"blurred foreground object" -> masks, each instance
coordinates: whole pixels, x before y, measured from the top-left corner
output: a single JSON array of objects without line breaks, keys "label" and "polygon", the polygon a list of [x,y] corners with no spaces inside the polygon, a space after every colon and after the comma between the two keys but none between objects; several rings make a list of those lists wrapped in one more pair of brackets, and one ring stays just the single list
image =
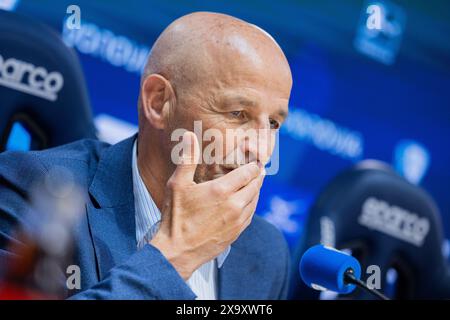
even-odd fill
[{"label": "blurred foreground object", "polygon": [[26,213],[24,224],[15,237],[18,241],[11,242],[8,250],[15,255],[3,262],[4,266],[4,273],[0,283],[0,300],[5,299],[62,299],[67,296],[66,271],[70,263],[73,252],[74,228],[83,210],[83,195],[74,182],[72,173],[61,167],[55,167],[49,171],[44,180],[37,183],[32,193],[32,209]]}]

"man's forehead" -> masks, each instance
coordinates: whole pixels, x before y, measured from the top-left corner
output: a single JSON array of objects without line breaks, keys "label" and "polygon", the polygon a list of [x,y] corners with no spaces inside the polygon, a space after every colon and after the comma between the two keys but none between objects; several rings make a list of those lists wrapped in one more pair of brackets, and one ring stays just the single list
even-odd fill
[{"label": "man's forehead", "polygon": [[229,106],[233,106],[240,105],[246,107],[255,107],[260,106],[264,104],[268,104],[273,107],[273,111],[283,117],[286,117],[288,113],[288,97],[278,97],[273,95],[267,94],[261,94],[258,90],[252,89],[246,89],[242,88],[235,91],[227,91],[223,92],[219,100],[225,107]]},{"label": "man's forehead", "polygon": [[259,103],[263,100],[280,101],[280,102],[285,101],[289,99],[289,92],[285,92],[277,88],[272,88],[264,86],[253,85],[251,86],[239,85],[235,85],[219,89],[217,94],[220,99],[224,101],[229,101],[247,103]]},{"label": "man's forehead", "polygon": [[153,73],[163,74],[168,80],[172,80],[180,88],[202,83],[206,86],[211,79],[219,79],[224,82],[232,83],[244,77],[246,81],[258,82],[263,81],[278,82],[280,86],[290,85],[291,81],[289,66],[283,52],[272,36],[262,29],[246,22],[227,15],[203,12],[198,12],[181,17],[172,23],[160,36],[152,48],[144,76]]}]

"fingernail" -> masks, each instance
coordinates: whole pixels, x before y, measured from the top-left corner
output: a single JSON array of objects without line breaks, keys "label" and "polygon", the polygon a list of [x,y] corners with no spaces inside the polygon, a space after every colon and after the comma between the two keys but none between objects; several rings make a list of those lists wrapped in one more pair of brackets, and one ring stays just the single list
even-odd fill
[{"label": "fingernail", "polygon": [[250,162],[251,165],[259,169],[260,169],[260,168],[257,163],[258,162],[252,161],[254,162]]}]

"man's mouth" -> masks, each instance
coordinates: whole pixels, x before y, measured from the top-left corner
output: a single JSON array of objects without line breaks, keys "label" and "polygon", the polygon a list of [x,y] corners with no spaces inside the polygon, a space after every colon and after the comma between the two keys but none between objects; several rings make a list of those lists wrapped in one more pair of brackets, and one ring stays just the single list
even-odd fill
[{"label": "man's mouth", "polygon": [[240,166],[238,165],[221,165],[220,167],[223,172],[227,173],[232,171],[238,168]]},{"label": "man's mouth", "polygon": [[[225,164],[227,165],[222,165],[218,166],[216,173],[213,175],[213,179],[215,179],[227,174],[232,171],[240,167],[242,165],[236,164]],[[263,164],[262,163],[258,161],[257,163],[260,168],[263,168]]]},{"label": "man's mouth", "polygon": [[238,168],[240,166],[238,165],[219,165],[217,169],[212,178],[215,179],[216,179],[227,174],[232,171]]}]

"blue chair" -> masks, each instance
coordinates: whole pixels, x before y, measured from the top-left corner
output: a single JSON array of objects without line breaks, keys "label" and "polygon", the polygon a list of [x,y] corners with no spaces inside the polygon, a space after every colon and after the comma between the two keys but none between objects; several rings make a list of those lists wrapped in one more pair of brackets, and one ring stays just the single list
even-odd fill
[{"label": "blue chair", "polygon": [[78,59],[74,51],[66,46],[56,32],[44,25],[29,18],[10,12],[0,10],[0,152],[6,150],[38,150],[60,145],[84,138],[95,138],[95,130],[86,85]]},{"label": "blue chair", "polygon": [[[294,254],[294,267],[291,295],[292,299],[319,299],[319,292],[309,288],[301,281],[298,270],[298,264],[303,253],[310,247],[320,243],[340,249],[346,249],[361,262],[363,280],[369,278],[374,272],[371,266],[379,267],[381,291],[394,299],[450,299],[450,269],[442,252],[443,230],[438,209],[431,197],[421,188],[408,182],[397,174],[386,164],[376,161],[365,161],[337,176],[322,191],[311,208],[305,230]],[[355,290],[354,293],[344,297],[354,299],[374,299],[360,290]]]}]

